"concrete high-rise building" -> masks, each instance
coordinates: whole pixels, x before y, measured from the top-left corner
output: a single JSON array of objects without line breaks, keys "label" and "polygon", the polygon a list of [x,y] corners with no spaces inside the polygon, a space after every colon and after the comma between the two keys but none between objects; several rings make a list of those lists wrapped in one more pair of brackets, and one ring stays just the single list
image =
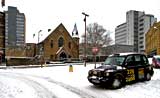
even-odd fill
[{"label": "concrete high-rise building", "polygon": [[5,45],[8,47],[21,47],[25,45],[25,26],[26,22],[25,21],[25,17],[24,13],[20,13],[18,9],[15,7],[13,7],[9,6],[8,9],[8,11],[5,11]]},{"label": "concrete high-rise building", "polygon": [[117,44],[121,44],[126,45],[127,43],[127,26],[126,28],[127,24],[125,23],[118,25],[115,30],[115,43]]},{"label": "concrete high-rise building", "polygon": [[2,12],[0,12],[0,63],[5,61],[5,14]]},{"label": "concrete high-rise building", "polygon": [[[137,52],[144,52],[145,50],[145,34],[157,19],[152,15],[148,15],[143,12],[139,11],[138,11],[131,10],[126,13],[126,22],[122,24],[117,26],[115,30],[115,44],[116,44],[133,45],[134,47],[134,51]],[[119,36],[120,35],[122,36]]]},{"label": "concrete high-rise building", "polygon": [[4,41],[5,33],[5,14],[2,12],[0,12],[0,50],[3,50],[5,46],[5,42],[4,44],[5,40]]},{"label": "concrete high-rise building", "polygon": [[151,27],[152,25],[153,27],[153,24],[157,21],[156,17],[155,19],[153,15],[145,14],[147,15],[141,15],[143,16],[139,17],[139,25],[138,23],[139,27],[138,33],[139,31],[138,40],[138,51],[141,52],[145,52],[146,47],[145,46],[145,35]]},{"label": "concrete high-rise building", "polygon": [[126,13],[126,17],[127,31],[127,45],[133,45],[134,47],[134,51],[138,52],[138,18],[142,15],[143,15],[144,12],[134,11],[135,10],[131,10]]}]

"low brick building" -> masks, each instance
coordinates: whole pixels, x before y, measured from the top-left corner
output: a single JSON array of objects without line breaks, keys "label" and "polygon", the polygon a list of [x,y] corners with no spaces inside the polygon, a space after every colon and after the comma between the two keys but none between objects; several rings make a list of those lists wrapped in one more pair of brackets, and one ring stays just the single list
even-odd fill
[{"label": "low brick building", "polygon": [[56,29],[51,32],[49,36],[46,37],[43,41],[38,44],[38,54],[42,55],[43,56],[45,60],[55,61],[56,60],[61,60],[67,58],[79,58],[79,37],[75,36],[71,36],[62,23],[56,28]]},{"label": "low brick building", "polygon": [[5,53],[6,59],[6,63],[7,67],[9,64],[10,66],[13,65],[27,65],[34,64],[38,64],[35,59],[36,53],[36,44],[32,43],[27,43],[23,46],[25,47],[7,47]]},{"label": "low brick building", "polygon": [[109,55],[119,53],[133,52],[134,52],[134,46],[130,45],[125,45],[117,44],[113,44],[115,45],[111,45],[104,48],[102,53],[106,55]]}]

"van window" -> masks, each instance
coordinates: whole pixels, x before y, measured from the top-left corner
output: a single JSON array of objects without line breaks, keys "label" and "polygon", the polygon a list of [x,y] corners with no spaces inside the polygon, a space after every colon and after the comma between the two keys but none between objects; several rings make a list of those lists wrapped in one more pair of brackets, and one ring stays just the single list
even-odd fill
[{"label": "van window", "polygon": [[135,60],[136,62],[140,62],[141,60],[141,59],[140,55],[135,55]]}]

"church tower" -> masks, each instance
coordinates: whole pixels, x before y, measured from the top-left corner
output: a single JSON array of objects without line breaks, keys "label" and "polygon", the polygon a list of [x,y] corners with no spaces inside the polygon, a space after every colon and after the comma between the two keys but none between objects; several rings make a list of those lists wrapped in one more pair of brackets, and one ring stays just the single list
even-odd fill
[{"label": "church tower", "polygon": [[79,46],[79,37],[78,30],[75,22],[74,28],[72,32],[72,37],[75,43]]},{"label": "church tower", "polygon": [[78,30],[75,22],[74,28],[72,32],[72,37],[77,46],[77,52],[79,56],[79,37]]}]

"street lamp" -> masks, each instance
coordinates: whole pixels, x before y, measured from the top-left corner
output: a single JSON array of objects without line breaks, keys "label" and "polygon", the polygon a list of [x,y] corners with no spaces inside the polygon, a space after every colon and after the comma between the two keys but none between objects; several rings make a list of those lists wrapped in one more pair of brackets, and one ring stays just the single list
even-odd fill
[{"label": "street lamp", "polygon": [[86,38],[86,17],[89,17],[89,15],[83,12],[81,13],[85,16],[84,20],[85,24],[85,41],[84,54],[84,58],[85,56],[84,63],[85,68],[86,66],[86,45],[87,47]]},{"label": "street lamp", "polygon": [[153,29],[160,31],[160,29],[156,26],[154,26]]},{"label": "street lamp", "polygon": [[38,55],[40,55],[39,44],[40,36],[40,32],[42,32],[42,30],[39,30],[38,35],[38,45],[37,43],[38,47]]},{"label": "street lamp", "polygon": [[155,26],[152,28],[157,29],[159,29]]}]

